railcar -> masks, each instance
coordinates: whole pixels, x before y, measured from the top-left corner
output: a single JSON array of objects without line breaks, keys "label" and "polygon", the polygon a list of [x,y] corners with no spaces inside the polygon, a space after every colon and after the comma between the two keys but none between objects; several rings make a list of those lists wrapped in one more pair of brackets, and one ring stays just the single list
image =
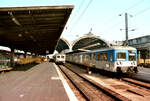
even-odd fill
[{"label": "railcar", "polygon": [[61,63],[59,64],[64,64],[66,60],[66,55],[64,54],[56,54],[55,56],[54,54],[54,59],[55,63],[59,63],[57,64]]},{"label": "railcar", "polygon": [[12,69],[11,65],[11,61],[10,58],[11,60],[11,55],[9,51],[4,50],[0,50],[0,71],[8,71]]},{"label": "railcar", "polygon": [[138,72],[137,65],[137,52],[135,48],[127,46],[114,46],[116,47],[104,48],[106,49],[101,49],[90,51],[74,53],[67,53],[66,56],[66,61],[68,61],[74,63],[88,66],[92,68],[96,68],[104,70],[113,72],[126,73],[136,73]]},{"label": "railcar", "polygon": [[137,61],[138,66],[141,66],[150,68],[150,59],[138,59],[138,63]]}]

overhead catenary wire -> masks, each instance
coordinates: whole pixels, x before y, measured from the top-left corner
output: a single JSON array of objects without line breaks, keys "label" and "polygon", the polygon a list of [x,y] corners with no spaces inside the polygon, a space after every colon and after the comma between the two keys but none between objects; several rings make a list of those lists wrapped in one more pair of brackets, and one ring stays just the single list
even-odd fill
[{"label": "overhead catenary wire", "polygon": [[90,0],[87,6],[81,14],[77,20],[77,23],[79,21],[86,11],[92,2],[94,0]]},{"label": "overhead catenary wire", "polygon": [[120,21],[116,23],[110,27],[109,26],[106,30],[105,28],[105,31],[112,31],[107,29],[113,29],[122,23],[124,21]]},{"label": "overhead catenary wire", "polygon": [[[124,10],[121,14],[122,14],[136,7],[141,4],[141,3],[145,1],[146,0],[141,0],[137,2],[128,8]],[[111,17],[109,21],[108,19],[105,23],[105,25],[113,21],[116,21],[113,19],[116,19],[116,15],[112,17],[112,19]],[[120,20],[120,23],[116,23],[110,27],[105,30],[107,30],[108,29],[117,27],[121,22]]]},{"label": "overhead catenary wire", "polygon": [[92,2],[94,0],[90,0],[86,7],[77,19],[74,24],[71,30],[71,32],[80,20],[88,8]]},{"label": "overhead catenary wire", "polygon": [[[84,1],[81,2],[79,7],[79,10],[83,12],[80,14],[79,11],[77,15],[78,15],[80,16],[76,16],[79,18],[75,19],[76,18],[73,19],[74,23],[74,25],[73,23],[70,29],[70,32],[72,32],[72,31],[76,26],[83,16],[89,7],[92,2],[92,0],[90,0],[87,5],[83,11],[80,9],[82,6],[81,5],[84,4]],[[110,27],[105,29],[108,31],[112,31],[109,29],[114,29],[115,28],[119,25],[120,25],[122,21],[118,22],[120,23],[114,23],[116,24],[112,23],[109,22],[113,22],[112,21],[114,22],[116,18],[117,20],[116,16],[118,15],[113,16],[113,20],[112,17],[111,17],[110,21],[109,19],[106,21],[110,23],[109,25],[110,25]],[[128,12],[133,9],[138,8],[136,7],[140,5],[146,0],[139,0],[132,5],[123,11],[123,12],[121,13]],[[137,13],[136,15],[139,15],[147,11],[149,9],[147,8]]]},{"label": "overhead catenary wire", "polygon": [[150,10],[150,7],[148,7],[135,14],[135,16],[139,15],[146,12],[146,11]]},{"label": "overhead catenary wire", "polygon": [[[146,8],[135,14],[136,17],[144,13],[145,13],[145,12],[150,10],[149,6],[148,8]],[[147,26],[145,22],[141,24],[140,25],[138,28],[138,29],[145,28],[145,26]]]},{"label": "overhead catenary wire", "polygon": [[[71,32],[78,23],[88,8],[90,4],[91,4],[93,0],[90,0],[87,6],[86,7],[77,19],[77,21],[76,19],[74,25],[72,25],[72,27],[70,31]],[[121,13],[127,12],[125,11],[130,10],[141,4],[143,1],[145,1],[145,0],[141,0],[137,2],[128,8],[124,11]],[[109,20],[107,20],[107,22],[105,24],[108,22],[116,21],[113,19],[115,18],[116,20],[116,14],[115,17],[114,15],[112,19],[111,17],[111,21]],[[82,1],[79,7],[79,9],[80,9],[82,5],[84,2],[85,1]],[[118,25],[117,24],[119,25],[119,23],[116,23],[118,24],[114,23],[116,24],[111,27],[112,28],[116,28],[114,27]],[[74,20],[73,18],[72,22]],[[120,23],[121,23],[121,22],[120,21]],[[109,29],[110,29],[111,28],[109,28]]]},{"label": "overhead catenary wire", "polygon": [[[123,14],[128,11],[136,7],[142,3],[142,2],[146,0],[139,0],[141,1],[137,2],[128,8],[127,8],[123,11],[121,11],[123,12],[119,14]],[[109,19],[110,20],[106,19],[108,20],[104,23],[106,24],[116,20],[113,19],[116,19],[116,15],[114,15],[114,16]]]},{"label": "overhead catenary wire", "polygon": [[[86,1],[84,0],[82,0],[82,1],[79,5],[78,9],[75,11],[78,12],[79,12],[81,8],[82,7],[84,2]],[[73,17],[72,18],[71,22],[75,22],[74,21],[77,15],[77,13],[75,13]]]},{"label": "overhead catenary wire", "polygon": [[125,13],[127,11],[132,9],[136,7],[145,1],[146,0],[139,0],[141,1],[137,2],[128,8],[122,13]]}]

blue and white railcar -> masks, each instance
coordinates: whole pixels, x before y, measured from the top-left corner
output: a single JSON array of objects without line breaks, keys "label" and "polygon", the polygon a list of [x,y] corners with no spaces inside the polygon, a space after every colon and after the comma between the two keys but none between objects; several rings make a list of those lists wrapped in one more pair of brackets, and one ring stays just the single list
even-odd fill
[{"label": "blue and white railcar", "polygon": [[131,47],[124,46],[120,46],[118,47],[114,47],[102,50],[95,51],[96,56],[95,59],[96,60],[95,63],[95,67],[98,68],[114,72],[121,72],[125,73],[132,72],[137,72],[137,52],[135,48]]},{"label": "blue and white railcar", "polygon": [[91,67],[95,67],[96,68],[105,70],[113,72],[121,72],[125,73],[132,72],[137,72],[137,52],[135,48],[127,46],[117,46],[115,47],[108,48],[104,49],[101,49],[93,51],[86,52],[82,52],[70,54],[67,54],[67,61],[68,61],[79,64],[86,65]]}]

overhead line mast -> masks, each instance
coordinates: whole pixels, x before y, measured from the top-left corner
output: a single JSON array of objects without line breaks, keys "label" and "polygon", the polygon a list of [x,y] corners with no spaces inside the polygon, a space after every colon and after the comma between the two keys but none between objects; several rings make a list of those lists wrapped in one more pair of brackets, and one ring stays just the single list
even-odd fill
[{"label": "overhead line mast", "polygon": [[129,14],[125,13],[125,31],[126,37],[126,41],[125,45],[128,46],[128,15]]},{"label": "overhead line mast", "polygon": [[[128,46],[128,30],[129,32],[128,27],[128,13],[125,13],[125,37],[126,35],[125,45]],[[131,29],[133,30],[129,30],[131,31],[135,31],[135,29]],[[121,15],[122,14],[118,15],[121,16]],[[131,17],[133,16],[131,15],[130,15]],[[121,28],[120,30],[122,30]]]}]

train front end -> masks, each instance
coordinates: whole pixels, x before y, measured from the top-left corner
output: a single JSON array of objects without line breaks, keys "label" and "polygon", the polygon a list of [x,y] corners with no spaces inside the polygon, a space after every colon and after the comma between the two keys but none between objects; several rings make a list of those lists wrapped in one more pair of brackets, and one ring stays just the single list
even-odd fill
[{"label": "train front end", "polygon": [[137,50],[134,48],[130,47],[126,47],[118,50],[115,50],[115,65],[114,63],[115,67],[115,71],[117,72],[128,73],[137,73],[138,72],[137,65]]},{"label": "train front end", "polygon": [[62,64],[60,63],[64,64],[66,60],[66,58],[65,54],[57,54],[55,58],[55,62],[58,63],[59,63]]}]

